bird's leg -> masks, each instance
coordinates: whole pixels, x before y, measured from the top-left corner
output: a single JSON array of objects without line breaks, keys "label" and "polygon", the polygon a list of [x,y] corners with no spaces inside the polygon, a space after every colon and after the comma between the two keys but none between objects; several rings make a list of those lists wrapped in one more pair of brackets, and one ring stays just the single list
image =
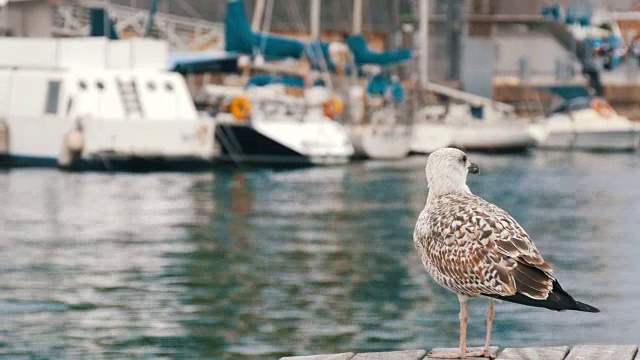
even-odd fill
[{"label": "bird's leg", "polygon": [[495,313],[494,308],[494,300],[489,298],[489,305],[487,311],[487,328],[486,337],[483,356],[489,358],[496,358],[490,352],[490,346],[492,329],[492,325]]},{"label": "bird's leg", "polygon": [[484,347],[482,351],[469,353],[466,355],[470,356],[481,357],[493,359],[497,356],[495,354],[491,354],[490,350],[490,346],[492,327],[495,312],[494,309],[494,300],[490,298],[488,309],[486,314],[487,316],[487,330],[485,343]]},{"label": "bird's leg", "polygon": [[468,317],[467,298],[465,297],[459,296],[460,308],[460,312],[459,316],[460,322],[460,337],[459,352],[463,358],[466,356],[467,346],[466,346],[467,328]]},{"label": "bird's leg", "polygon": [[452,354],[441,353],[435,354],[430,354],[429,358],[456,359],[462,359],[466,358],[467,354],[466,338],[468,315],[467,302],[468,298],[464,296],[460,295],[458,297],[460,305],[460,311],[459,315],[460,325],[460,333],[459,352]]},{"label": "bird's leg", "polygon": [[494,300],[490,298],[487,313],[487,328],[486,339],[484,349],[485,353],[489,354],[489,349],[490,345],[492,329],[492,325],[494,318],[495,313],[494,308]]}]

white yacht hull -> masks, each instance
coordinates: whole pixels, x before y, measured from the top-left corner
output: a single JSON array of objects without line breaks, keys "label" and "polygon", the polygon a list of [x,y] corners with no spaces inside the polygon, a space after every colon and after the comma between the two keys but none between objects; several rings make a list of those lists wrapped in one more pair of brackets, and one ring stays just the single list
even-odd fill
[{"label": "white yacht hull", "polygon": [[557,114],[540,124],[532,126],[530,131],[535,134],[539,141],[539,147],[543,149],[550,149],[604,151],[631,151],[637,148],[640,140],[640,124],[632,122],[625,118],[617,115],[604,119],[590,110],[584,110],[572,117],[565,114]]},{"label": "white yacht hull", "polygon": [[218,117],[215,136],[220,147],[220,155],[218,159],[225,162],[294,165],[331,165],[344,164],[349,162],[354,153],[353,147],[343,126],[327,119],[318,121],[297,121],[285,118],[264,120],[259,118],[250,122],[239,122]]},{"label": "white yacht hull", "polygon": [[74,133],[80,136],[83,147],[78,151],[69,150],[70,145],[67,137],[75,127],[75,122],[65,118],[31,119],[9,118],[7,122],[9,138],[9,148],[6,154],[9,165],[22,166],[56,166],[68,168],[93,169],[113,169],[122,167],[126,161],[131,160],[143,168],[145,160],[158,165],[170,165],[170,162],[208,165],[215,154],[213,127],[208,121],[172,121],[152,122],[145,120],[128,119],[119,121],[94,119],[88,118],[83,120],[81,130]]},{"label": "white yacht hull", "polygon": [[486,123],[453,125],[442,123],[423,122],[415,124],[413,128],[413,136],[411,142],[411,151],[417,153],[430,153],[442,147],[451,146],[470,151],[504,152],[509,151],[523,151],[535,145],[535,140],[530,132],[526,123],[522,122]]},{"label": "white yacht hull", "polygon": [[445,124],[432,122],[414,123],[410,144],[410,151],[414,153],[424,154],[428,154],[433,152],[440,148],[450,146],[453,144],[452,135],[453,129]]},{"label": "white yacht hull", "polygon": [[402,159],[409,155],[410,147],[410,141],[411,135],[409,126],[405,125],[383,124],[364,124],[360,125],[353,125],[349,126],[350,138],[353,144],[356,156],[374,159],[389,160]]},{"label": "white yacht hull", "polygon": [[528,128],[528,124],[521,122],[505,123],[467,125],[455,130],[452,145],[459,148],[471,151],[494,151],[498,152],[505,151],[523,151],[535,145],[536,143]]}]

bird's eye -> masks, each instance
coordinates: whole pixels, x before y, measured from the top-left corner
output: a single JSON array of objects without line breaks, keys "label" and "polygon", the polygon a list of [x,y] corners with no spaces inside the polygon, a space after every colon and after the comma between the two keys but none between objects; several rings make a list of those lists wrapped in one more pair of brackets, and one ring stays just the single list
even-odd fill
[{"label": "bird's eye", "polygon": [[466,163],[467,159],[467,156],[465,155],[463,155],[461,159],[462,162],[465,163]]}]

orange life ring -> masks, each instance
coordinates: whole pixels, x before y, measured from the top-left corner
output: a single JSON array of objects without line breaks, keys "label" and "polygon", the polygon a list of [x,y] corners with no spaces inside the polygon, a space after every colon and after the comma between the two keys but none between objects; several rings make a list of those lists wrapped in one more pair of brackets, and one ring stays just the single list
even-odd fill
[{"label": "orange life ring", "polygon": [[238,120],[246,120],[250,116],[251,112],[251,104],[248,98],[244,96],[235,96],[231,101],[229,108],[232,115]]},{"label": "orange life ring", "polygon": [[610,104],[603,99],[598,98],[594,98],[591,102],[591,107],[596,111],[602,116],[607,117],[609,117],[614,114],[614,111]]},{"label": "orange life ring", "polygon": [[333,96],[323,103],[323,109],[324,115],[332,119],[335,119],[335,117],[343,113],[344,109],[344,106],[341,100],[337,96]]}]

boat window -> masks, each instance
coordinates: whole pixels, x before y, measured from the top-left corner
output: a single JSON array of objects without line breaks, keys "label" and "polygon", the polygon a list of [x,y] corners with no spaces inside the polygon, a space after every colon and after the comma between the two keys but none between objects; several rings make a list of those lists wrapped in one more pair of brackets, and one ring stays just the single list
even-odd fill
[{"label": "boat window", "polygon": [[165,85],[166,90],[169,91],[173,91],[173,86],[171,82],[166,82]]},{"label": "boat window", "polygon": [[87,88],[87,84],[84,80],[80,80],[78,83],[79,88],[82,90],[86,90]]},{"label": "boat window", "polygon": [[50,114],[57,114],[60,93],[61,81],[49,81],[48,86],[47,92],[47,96],[45,108],[45,113]]},{"label": "boat window", "polygon": [[104,90],[105,86],[103,82],[104,81],[98,80],[96,83],[96,87],[100,90]]},{"label": "boat window", "polygon": [[156,88],[156,86],[154,82],[150,81],[149,81],[147,85],[147,86],[150,91],[154,91]]},{"label": "boat window", "polygon": [[476,119],[483,119],[483,106],[471,106],[470,108],[472,117]]}]

